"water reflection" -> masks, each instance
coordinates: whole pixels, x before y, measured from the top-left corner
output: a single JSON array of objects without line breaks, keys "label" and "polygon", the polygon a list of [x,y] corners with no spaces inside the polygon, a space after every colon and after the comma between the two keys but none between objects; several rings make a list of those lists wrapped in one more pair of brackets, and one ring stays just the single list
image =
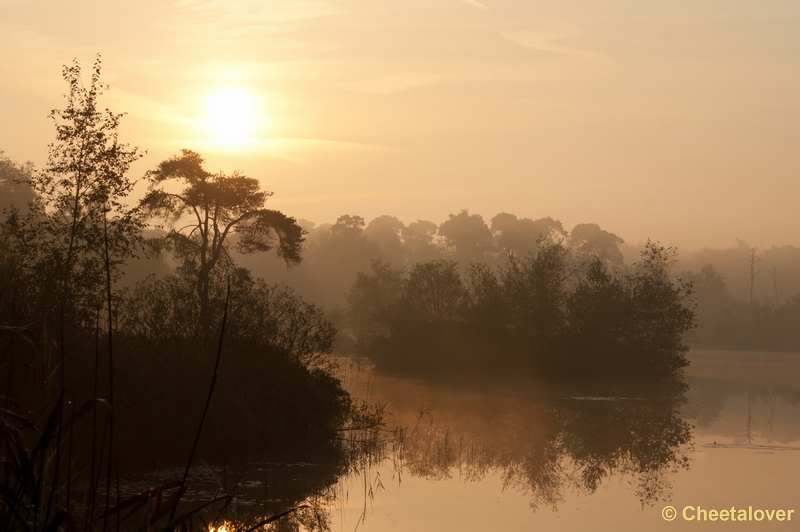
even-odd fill
[{"label": "water reflection", "polygon": [[[766,371],[767,362],[751,355],[744,362],[713,357],[696,361],[684,382],[552,382],[464,380],[434,381],[353,371],[348,377],[350,390],[359,397],[386,404],[390,417],[379,442],[354,433],[345,453],[336,457],[306,457],[303,462],[254,460],[206,470],[206,478],[192,482],[196,501],[222,490],[237,495],[225,518],[251,521],[299,506],[303,507],[267,528],[283,531],[386,528],[407,506],[410,492],[422,492],[440,514],[446,508],[463,508],[467,486],[485,486],[477,497],[483,505],[489,490],[517,493],[528,517],[555,530],[575,526],[575,498],[587,501],[583,507],[599,516],[604,512],[595,500],[603,499],[627,510],[627,524],[649,527],[661,523],[659,501],[673,499],[670,504],[707,503],[709,496],[739,503],[751,484],[755,493],[766,493],[774,483],[773,498],[786,491],[777,479],[796,468],[800,437],[800,358],[783,360]],[[464,496],[461,502],[436,499],[451,489]],[[746,481],[734,472],[752,466]],[[643,509],[640,516],[631,513],[629,502]],[[562,525],[553,520],[551,509],[564,518]],[[607,530],[618,529],[619,522],[608,522]],[[730,479],[722,486],[722,476],[732,471]],[[372,512],[381,506],[381,517]]]},{"label": "water reflection", "polygon": [[628,397],[613,392],[602,396],[568,396],[541,398],[518,407],[517,414],[498,431],[481,434],[462,432],[458,426],[438,424],[433,412],[421,410],[413,427],[399,432],[396,451],[403,469],[412,475],[433,479],[449,478],[455,474],[468,481],[481,480],[494,470],[501,473],[504,488],[514,488],[527,494],[532,509],[542,506],[556,509],[568,490],[588,494],[594,493],[602,483],[613,475],[627,477],[642,504],[651,504],[668,496],[670,475],[680,469],[688,469],[692,435],[691,426],[680,416],[680,408],[685,401],[682,385],[675,385],[660,395]]},{"label": "water reflection", "polygon": [[[501,476],[504,488],[523,492],[534,510],[542,506],[557,509],[568,491],[589,495],[614,475],[627,478],[643,506],[667,497],[672,473],[688,468],[692,427],[679,415],[684,401],[684,387],[675,383],[652,394],[632,393],[630,387],[605,387],[601,395],[582,386],[558,388],[559,392],[521,387],[514,393],[478,393],[463,387],[439,389],[453,402],[439,401],[437,406],[403,414],[401,404],[392,416],[396,429],[382,433],[382,441],[366,438],[366,434],[348,435],[347,451],[336,458],[320,457],[303,462],[252,460],[220,467],[194,468],[185,500],[190,504],[225,493],[234,495],[233,503],[219,517],[224,521],[249,523],[295,508],[299,509],[268,526],[278,531],[331,530],[336,509],[363,502],[362,520],[370,504],[383,488],[382,470],[388,481],[401,483],[408,475],[433,481],[457,477],[466,482],[478,482],[495,473]],[[123,496],[147,489],[149,485],[174,478],[178,471],[166,470],[127,482]],[[483,409],[461,404],[459,396],[470,396],[481,403]]]},{"label": "water reflection", "polygon": [[[286,516],[270,525],[272,530],[330,530],[330,507],[336,500],[335,486],[340,478],[353,472],[356,464],[349,464],[345,459],[326,456],[307,462],[286,457],[286,461],[247,460],[242,462],[220,466],[203,465],[193,467],[187,480],[188,490],[182,499],[182,513],[225,494],[231,495],[231,502],[220,511],[204,512],[203,517],[215,531],[235,532],[246,524],[248,528],[262,519],[296,509]],[[166,468],[159,471],[127,475],[120,487],[120,495],[124,499],[165,484],[182,475],[183,470],[178,468]]]},{"label": "water reflection", "polygon": [[683,410],[685,417],[695,423],[701,433],[714,433],[720,441],[711,445],[752,448],[771,447],[782,449],[792,448],[792,443],[800,440],[800,426],[798,414],[800,403],[800,356],[795,354],[765,353],[728,353],[702,352],[695,359],[696,370],[686,379],[689,386],[687,407]]}]

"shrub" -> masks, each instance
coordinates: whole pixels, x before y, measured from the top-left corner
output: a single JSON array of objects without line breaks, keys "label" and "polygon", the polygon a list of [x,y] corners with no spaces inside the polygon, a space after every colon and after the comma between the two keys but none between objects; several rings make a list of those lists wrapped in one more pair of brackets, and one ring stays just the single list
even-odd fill
[{"label": "shrub", "polygon": [[[454,262],[434,261],[415,265],[406,279],[401,270],[391,270],[375,262],[372,274],[360,274],[351,292],[351,319],[357,323],[353,330],[374,332],[357,338],[359,351],[381,367],[394,370],[448,372],[483,371],[552,374],[674,376],[686,365],[687,334],[694,326],[694,306],[692,284],[672,275],[675,250],[648,242],[641,261],[626,269],[598,257],[586,259],[559,243],[542,243],[535,252],[524,257],[511,256],[497,274],[484,264],[472,264],[463,283]],[[391,298],[376,296],[382,287],[392,285]],[[383,302],[380,308],[373,306],[378,300]]]}]

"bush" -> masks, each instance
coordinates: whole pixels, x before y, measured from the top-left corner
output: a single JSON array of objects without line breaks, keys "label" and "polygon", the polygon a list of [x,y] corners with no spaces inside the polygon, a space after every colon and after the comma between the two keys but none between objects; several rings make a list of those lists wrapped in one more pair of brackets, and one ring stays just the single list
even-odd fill
[{"label": "bush", "polygon": [[[498,274],[485,265],[473,264],[462,282],[455,262],[439,261],[417,264],[406,278],[401,270],[393,270],[374,262],[372,274],[360,274],[349,295],[358,351],[385,369],[418,372],[457,372],[480,371],[551,374],[674,376],[686,365],[687,334],[695,324],[692,284],[672,275],[675,251],[649,242],[639,262],[626,270],[597,256],[587,260],[559,243],[542,243],[536,253],[521,257],[511,256]],[[383,286],[395,287],[388,298]],[[380,310],[373,304],[381,300]]]},{"label": "bush", "polygon": [[[209,432],[203,440],[206,450],[257,453],[267,449],[286,451],[313,447],[334,452],[337,432],[346,422],[354,404],[332,372],[333,366],[326,354],[331,352],[336,331],[324,318],[321,308],[304,302],[290,289],[252,279],[246,269],[231,271],[231,297],[220,376],[208,420]],[[192,275],[180,272],[160,279],[152,277],[136,286],[119,311],[118,354],[119,366],[126,368],[119,380],[119,395],[123,405],[119,415],[129,421],[128,441],[142,458],[157,452],[165,458],[184,446],[196,429],[213,366],[213,353],[199,342],[201,326]],[[220,318],[225,296],[225,279],[216,272],[211,281],[210,305],[214,314]],[[143,439],[139,431],[146,428],[151,434]]]}]

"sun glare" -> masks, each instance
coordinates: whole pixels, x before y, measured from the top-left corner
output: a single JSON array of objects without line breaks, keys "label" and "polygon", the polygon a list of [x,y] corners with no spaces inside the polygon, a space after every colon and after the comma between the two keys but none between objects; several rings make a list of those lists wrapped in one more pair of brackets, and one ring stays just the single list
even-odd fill
[{"label": "sun glare", "polygon": [[228,88],[217,91],[206,98],[207,113],[206,127],[210,133],[219,139],[228,142],[242,141],[248,139],[257,122],[257,111],[254,98],[248,93],[240,89]]}]

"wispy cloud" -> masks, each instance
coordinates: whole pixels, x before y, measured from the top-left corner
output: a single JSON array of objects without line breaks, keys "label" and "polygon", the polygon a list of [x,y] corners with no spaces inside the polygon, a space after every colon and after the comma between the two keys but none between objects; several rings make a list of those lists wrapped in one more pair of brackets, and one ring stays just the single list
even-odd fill
[{"label": "wispy cloud", "polygon": [[523,98],[512,101],[538,106],[572,110],[580,112],[588,111],[607,114],[614,114],[638,117],[655,118],[666,120],[684,120],[707,121],[719,119],[719,115],[705,109],[673,108],[644,108],[640,105],[635,108],[594,106],[575,103],[567,103]]},{"label": "wispy cloud", "polygon": [[391,148],[375,144],[312,138],[253,138],[240,139],[233,142],[227,142],[219,139],[206,137],[207,138],[193,138],[171,139],[161,142],[162,147],[172,149],[184,148],[190,146],[204,153],[237,153],[252,154],[286,160],[302,164],[310,163],[315,156],[328,152],[358,152],[363,153],[387,151]]},{"label": "wispy cloud", "polygon": [[114,89],[106,95],[108,101],[113,108],[123,109],[128,115],[156,122],[195,127],[200,127],[198,119],[187,116],[178,108],[172,105],[161,102],[148,97],[118,89]]},{"label": "wispy cloud", "polygon": [[439,84],[442,80],[432,76],[416,75],[387,75],[382,77],[339,84],[339,87],[358,92],[369,93],[395,93],[402,92],[417,88],[434,86]]},{"label": "wispy cloud", "polygon": [[484,10],[488,10],[488,8],[484,5],[474,0],[461,0],[465,3],[474,7]]},{"label": "wispy cloud", "polygon": [[225,0],[179,0],[162,7],[164,12],[171,14],[164,23],[188,28],[195,36],[199,25],[219,33],[208,34],[207,38],[268,32],[276,26],[342,13],[347,10],[341,2],[333,0],[326,1],[302,0],[294,0],[290,2],[262,1],[250,0],[232,2]]},{"label": "wispy cloud", "polygon": [[458,187],[455,188],[419,189],[403,190],[391,190],[349,193],[321,194],[297,196],[282,198],[274,198],[275,205],[321,204],[383,199],[400,200],[431,198],[443,198],[484,196],[488,194],[495,194],[503,192],[502,189],[487,187]]},{"label": "wispy cloud", "polygon": [[552,25],[519,31],[501,32],[501,36],[521,46],[525,47],[569,56],[584,57],[608,60],[607,56],[593,51],[569,46],[560,42],[582,36],[584,32],[582,28],[574,25]]},{"label": "wispy cloud", "polygon": [[54,73],[60,71],[60,67],[64,62],[64,55],[62,49],[64,44],[61,39],[47,35],[28,27],[20,25],[0,25],[0,46],[3,68],[5,72],[14,74],[0,76],[0,87],[10,90],[51,97],[62,92],[55,88],[60,85],[60,78]]}]

